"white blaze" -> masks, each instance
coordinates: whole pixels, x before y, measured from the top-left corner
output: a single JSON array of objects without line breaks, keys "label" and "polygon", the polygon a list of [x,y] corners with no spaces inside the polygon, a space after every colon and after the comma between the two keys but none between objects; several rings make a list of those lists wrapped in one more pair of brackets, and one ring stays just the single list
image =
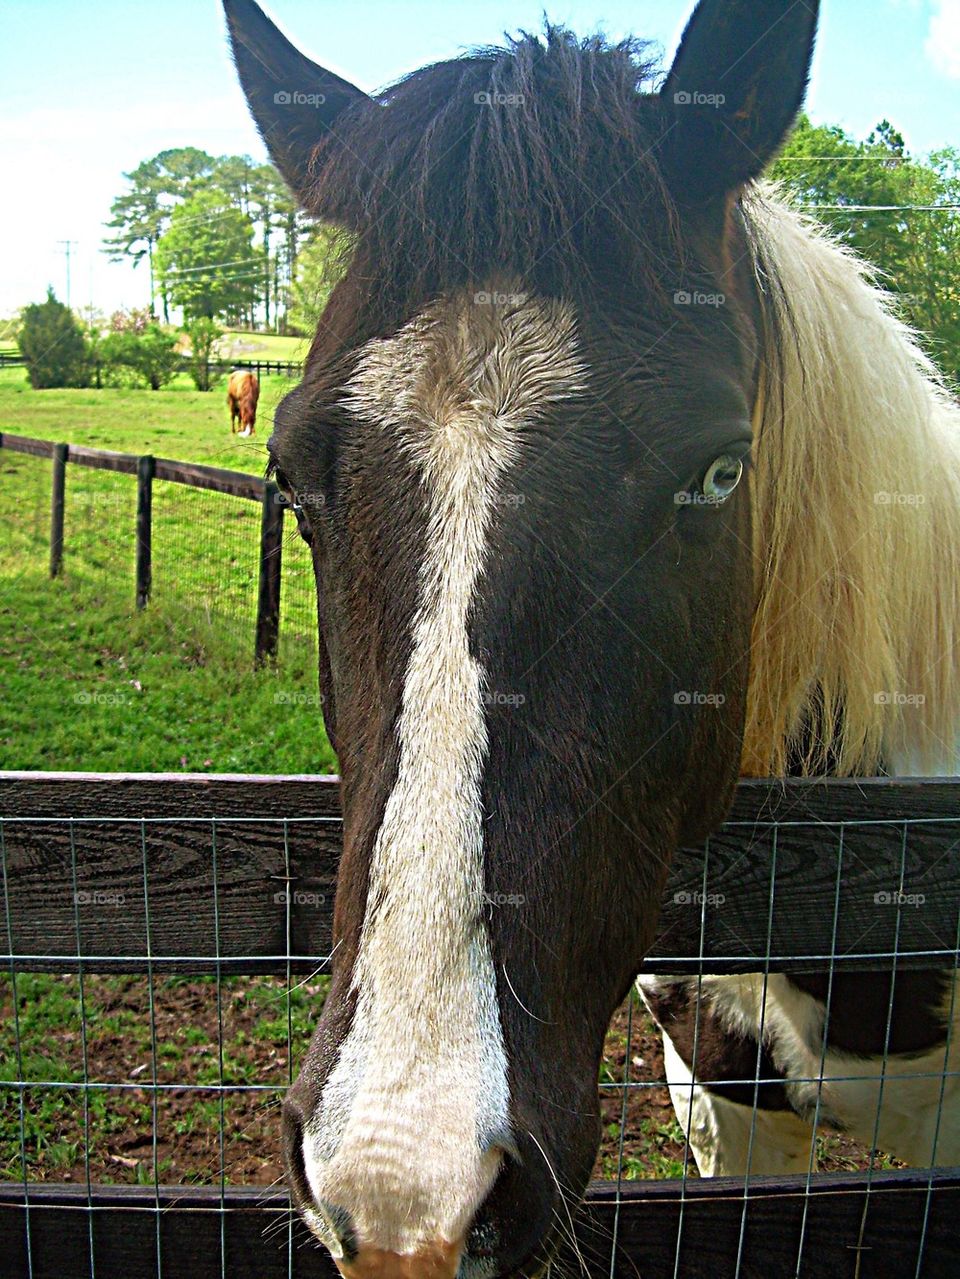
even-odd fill
[{"label": "white blaze", "polygon": [[356,1014],[305,1140],[305,1164],[315,1197],[348,1209],[360,1241],[398,1252],[414,1251],[424,1242],[461,1237],[496,1176],[501,1154],[481,1149],[481,1141],[509,1136],[507,1068],[496,995],[496,977],[484,926],[482,775],[488,746],[484,706],[485,673],[469,648],[467,619],[485,563],[488,530],[506,473],[518,455],[518,430],[550,401],[576,392],[580,370],[575,358],[572,314],[566,306],[510,297],[512,306],[480,305],[465,297],[433,307],[391,338],[368,343],[347,390],[347,404],[365,429],[386,432],[420,467],[428,514],[426,545],[398,727],[399,770],[371,856],[367,909],[353,981],[357,996]]}]

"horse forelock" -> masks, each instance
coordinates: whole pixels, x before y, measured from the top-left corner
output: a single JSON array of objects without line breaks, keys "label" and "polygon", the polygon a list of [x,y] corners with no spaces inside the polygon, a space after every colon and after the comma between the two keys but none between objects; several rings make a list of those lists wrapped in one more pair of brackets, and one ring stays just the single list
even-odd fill
[{"label": "horse forelock", "polygon": [[[673,202],[657,166],[656,145],[665,130],[655,92],[659,68],[647,45],[634,39],[610,44],[599,36],[580,41],[565,29],[548,25],[543,40],[526,34],[503,48],[489,48],[420,69],[339,119],[336,130],[316,144],[311,203],[321,217],[352,229],[353,278],[333,301],[316,340],[322,345],[342,342],[341,324],[366,336],[393,331],[411,317],[410,301],[450,294],[469,283],[512,274],[538,293],[576,300],[596,294],[607,280],[629,281],[636,290],[656,292],[664,286],[656,265],[680,240]],[[364,279],[376,279],[375,289],[351,287]]]}]

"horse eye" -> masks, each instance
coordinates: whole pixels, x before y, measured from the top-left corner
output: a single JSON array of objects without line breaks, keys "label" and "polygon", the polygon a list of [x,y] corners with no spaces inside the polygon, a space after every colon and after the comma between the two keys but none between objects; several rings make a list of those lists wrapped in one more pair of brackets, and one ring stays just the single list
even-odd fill
[{"label": "horse eye", "polygon": [[298,501],[294,488],[286,476],[279,467],[275,467],[273,474],[274,482],[288,504],[295,509],[297,509]]},{"label": "horse eye", "polygon": [[701,488],[704,497],[716,503],[724,502],[737,487],[742,477],[744,468],[742,458],[725,453],[714,460],[705,473]]}]

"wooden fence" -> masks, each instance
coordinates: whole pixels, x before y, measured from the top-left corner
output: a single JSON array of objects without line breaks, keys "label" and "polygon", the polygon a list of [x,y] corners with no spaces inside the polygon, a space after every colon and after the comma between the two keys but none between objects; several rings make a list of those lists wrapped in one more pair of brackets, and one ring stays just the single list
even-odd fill
[{"label": "wooden fence", "polygon": [[[313,973],[331,949],[331,912],[341,837],[337,778],[0,773],[0,843],[5,901],[0,926],[0,960],[13,972]],[[960,923],[960,780],[741,782],[729,820],[705,845],[677,855],[663,902],[659,934],[643,970],[723,973],[822,969],[879,970],[957,966]],[[585,1255],[606,1258],[597,1276],[732,1277],[737,1254],[743,1279],[777,1276],[934,1279],[959,1274],[960,1168],[766,1178],[593,1184],[576,1229]],[[263,1234],[267,1225],[288,1213],[286,1192],[247,1188],[0,1184],[0,1255],[10,1279],[69,1279],[97,1275],[160,1276],[334,1276],[324,1251]],[[123,930],[97,904],[98,894],[124,894]],[[575,1256],[565,1252],[560,1273],[579,1273]]]},{"label": "wooden fence", "polygon": [[50,575],[56,577],[62,570],[65,541],[64,519],[68,463],[135,476],[137,488],[135,580],[136,608],[143,609],[149,600],[152,583],[152,498],[154,481],[165,481],[225,494],[241,499],[259,502],[262,510],[259,551],[259,576],[254,651],[257,663],[276,655],[279,635],[284,511],[288,504],[275,484],[258,476],[216,467],[60,443],[1,432],[0,449],[52,459],[50,535]]},{"label": "wooden fence", "polygon": [[[302,361],[293,361],[258,359],[240,359],[232,361],[218,360],[210,361],[210,368],[222,374],[236,368],[253,370],[259,378],[267,374],[275,374],[292,378],[301,376],[303,368]],[[27,361],[19,352],[0,351],[0,368],[9,367],[26,367]],[[191,366],[189,359],[183,358],[179,371],[188,372]],[[103,366],[98,361],[94,367],[98,378]]]},{"label": "wooden fence", "polygon": [[210,366],[221,372],[228,372],[233,369],[246,369],[255,372],[259,378],[267,374],[275,374],[291,378],[302,376],[303,362],[295,361],[265,360],[255,359],[250,360],[238,359],[239,360],[213,362]]}]

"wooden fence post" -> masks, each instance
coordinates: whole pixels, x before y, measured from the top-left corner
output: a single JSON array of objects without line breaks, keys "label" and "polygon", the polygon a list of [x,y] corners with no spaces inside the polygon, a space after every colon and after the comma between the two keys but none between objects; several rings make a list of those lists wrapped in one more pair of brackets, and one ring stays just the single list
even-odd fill
[{"label": "wooden fence post", "polygon": [[63,552],[66,465],[68,456],[68,445],[60,443],[54,445],[52,456],[52,488],[51,511],[50,560],[50,577],[56,577],[61,573]]},{"label": "wooden fence post", "polygon": [[138,458],[137,463],[136,555],[136,608],[141,611],[146,605],[150,594],[152,578],[152,486],[155,470],[155,463],[153,455],[145,455]]},{"label": "wooden fence post", "polygon": [[260,663],[277,655],[280,603],[282,544],[284,505],[277,485],[272,480],[265,483],[262,508],[258,600],[256,631],[255,662]]}]

